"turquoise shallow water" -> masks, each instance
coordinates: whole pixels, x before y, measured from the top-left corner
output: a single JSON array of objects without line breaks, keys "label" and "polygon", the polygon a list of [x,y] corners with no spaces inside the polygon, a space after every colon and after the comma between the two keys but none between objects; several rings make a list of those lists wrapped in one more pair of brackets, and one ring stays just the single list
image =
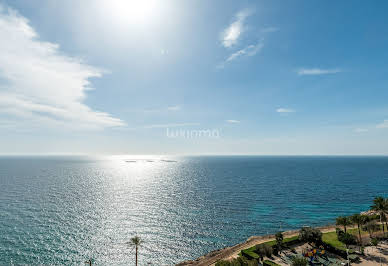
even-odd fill
[{"label": "turquoise shallow water", "polygon": [[388,196],[388,157],[192,157],[122,156],[101,158],[83,157],[0,157],[0,265],[14,264],[51,264],[82,265],[86,259],[93,258],[97,265],[132,265],[134,260],[133,250],[125,244],[135,233],[142,237],[146,243],[140,249],[140,265],[170,265],[183,260],[195,258],[212,250],[240,242],[252,235],[270,233],[283,229],[296,229],[303,225],[322,225],[333,222],[336,216],[350,214],[367,209],[375,195]]}]

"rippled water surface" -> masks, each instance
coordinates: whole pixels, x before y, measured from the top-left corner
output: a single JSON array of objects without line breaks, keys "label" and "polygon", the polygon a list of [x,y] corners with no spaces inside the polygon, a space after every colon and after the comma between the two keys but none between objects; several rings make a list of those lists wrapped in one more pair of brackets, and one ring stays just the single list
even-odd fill
[{"label": "rippled water surface", "polygon": [[0,157],[0,264],[51,264],[82,265],[86,259],[93,258],[97,265],[134,265],[134,252],[126,243],[135,233],[145,240],[139,256],[140,265],[171,265],[183,260],[195,258],[212,250],[240,242],[252,235],[297,228],[303,225],[322,225],[333,222],[334,217],[357,212],[367,209],[375,195],[388,196],[388,157],[199,157],[122,156],[101,158],[81,157]]}]

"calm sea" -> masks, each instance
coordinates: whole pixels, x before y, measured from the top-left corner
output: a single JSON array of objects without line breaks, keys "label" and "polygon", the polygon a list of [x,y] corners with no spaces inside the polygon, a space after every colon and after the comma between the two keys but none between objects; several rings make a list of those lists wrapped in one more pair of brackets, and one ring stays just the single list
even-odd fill
[{"label": "calm sea", "polygon": [[85,260],[92,258],[97,265],[134,265],[134,250],[126,244],[134,235],[140,235],[144,242],[139,255],[140,265],[169,265],[188,259],[193,259],[210,251],[240,242],[252,235],[271,233],[281,230],[295,229],[305,225],[322,225],[333,223],[335,216],[352,214],[368,209],[375,195],[388,196],[388,157],[247,157],[243,156],[205,157],[120,156],[116,157],[0,157],[0,265],[17,264],[51,264],[84,265]]}]

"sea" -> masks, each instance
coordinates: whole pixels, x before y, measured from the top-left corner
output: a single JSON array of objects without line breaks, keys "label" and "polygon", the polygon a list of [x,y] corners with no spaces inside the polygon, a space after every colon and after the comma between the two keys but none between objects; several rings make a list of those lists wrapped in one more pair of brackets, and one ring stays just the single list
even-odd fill
[{"label": "sea", "polygon": [[94,265],[135,265],[135,250],[128,242],[137,234],[143,241],[139,249],[139,265],[172,265],[185,260],[194,259],[213,250],[236,244],[253,235],[259,235],[300,228],[307,225],[320,226],[334,223],[337,216],[358,213],[369,209],[375,196],[388,196],[388,157],[302,156],[194,156],[189,157],[120,155],[116,156],[0,156],[0,265],[85,265],[85,261],[91,259]]}]

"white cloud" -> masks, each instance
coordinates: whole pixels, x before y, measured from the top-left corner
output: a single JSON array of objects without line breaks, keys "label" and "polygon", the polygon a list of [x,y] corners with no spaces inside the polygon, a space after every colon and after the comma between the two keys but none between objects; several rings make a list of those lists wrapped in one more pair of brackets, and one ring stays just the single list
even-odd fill
[{"label": "white cloud", "polygon": [[101,128],[125,125],[123,121],[107,113],[93,110],[84,103],[87,91],[92,89],[89,79],[102,76],[103,71],[94,67],[87,65],[77,58],[71,57],[62,53],[57,44],[41,41],[37,33],[29,24],[28,20],[11,9],[0,8],[0,109],[0,113],[8,118],[12,117],[18,124],[26,121],[54,125],[70,126],[74,128]]},{"label": "white cloud", "polygon": [[174,106],[169,106],[167,109],[170,111],[177,111],[181,110],[181,107],[178,105]]},{"label": "white cloud", "polygon": [[236,44],[237,44],[238,41],[242,33],[244,32],[245,28],[245,22],[246,18],[250,16],[253,12],[249,9],[244,9],[236,14],[234,22],[233,22],[222,32],[221,37],[221,41],[223,46],[226,47],[230,47]]},{"label": "white cloud", "polygon": [[357,134],[358,133],[368,132],[369,130],[365,128],[357,128],[354,130]]},{"label": "white cloud", "polygon": [[333,74],[337,73],[342,72],[342,70],[337,68],[335,69],[328,69],[312,68],[308,69],[304,68],[297,70],[298,75],[320,75],[329,74]]},{"label": "white cloud", "polygon": [[258,44],[254,45],[250,45],[230,55],[226,60],[226,62],[229,62],[234,60],[242,56],[253,56],[260,52],[264,45],[262,41],[261,40]]},{"label": "white cloud", "polygon": [[376,128],[388,128],[388,120],[384,120],[384,121],[376,126]]},{"label": "white cloud", "polygon": [[290,113],[295,112],[295,110],[286,108],[278,108],[276,111],[276,112],[281,113]]},{"label": "white cloud", "polygon": [[231,120],[226,120],[226,122],[231,123],[241,123],[239,122],[241,121],[237,120],[229,119]]},{"label": "white cloud", "polygon": [[249,45],[246,47],[233,53],[223,62],[218,65],[217,68],[224,68],[226,63],[229,63],[239,58],[246,56],[253,56],[260,52],[264,46],[263,39],[256,44],[254,45]]}]

